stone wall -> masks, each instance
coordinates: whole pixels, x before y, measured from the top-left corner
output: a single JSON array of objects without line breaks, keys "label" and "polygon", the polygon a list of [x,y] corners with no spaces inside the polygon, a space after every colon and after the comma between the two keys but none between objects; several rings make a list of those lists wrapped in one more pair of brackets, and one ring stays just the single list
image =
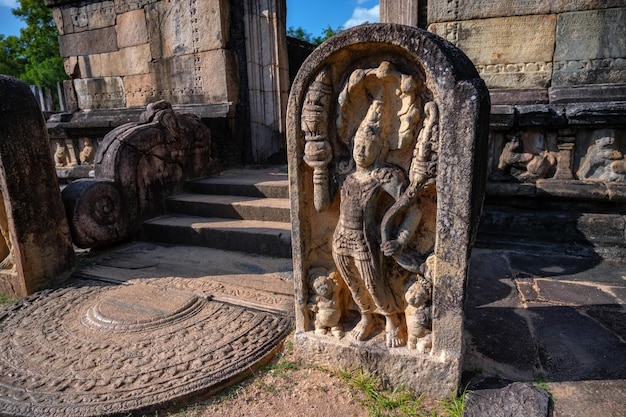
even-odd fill
[{"label": "stone wall", "polygon": [[[511,218],[520,214],[519,209],[568,211],[575,207],[586,212],[620,213],[626,200],[626,170],[622,169],[626,153],[626,39],[626,0],[597,1],[593,0],[562,1],[519,0],[504,2],[493,0],[472,0],[464,1],[428,0],[426,14],[418,13],[418,21],[414,24],[442,36],[465,52],[475,65],[490,90],[491,106],[487,202],[499,207],[508,206]],[[381,5],[381,19],[388,22],[403,22],[407,15],[415,16],[416,7],[411,0],[382,0]],[[594,243],[602,233],[586,237]],[[622,239],[620,246],[626,249],[626,240]]]},{"label": "stone wall", "polygon": [[59,33],[60,52],[65,62],[66,71],[73,80],[66,82],[66,91],[74,91],[77,109],[105,109],[143,106],[163,98],[175,104],[237,103],[239,94],[235,59],[232,51],[228,49],[230,6],[228,0],[213,0],[207,1],[189,0],[173,2],[154,0],[122,0],[69,2],[49,0],[46,5],[52,6]]},{"label": "stone wall", "polygon": [[156,0],[46,0],[46,5],[52,8],[59,31],[60,49],[70,80],[63,83],[71,116],[56,118],[49,126],[54,129],[53,139],[79,144],[85,134],[97,142],[112,128],[128,122],[136,122],[141,108],[159,100],[168,100],[176,110],[196,114],[215,131],[225,132],[214,143],[226,165],[285,160],[285,112],[289,82],[285,28],[285,0],[186,0],[178,1]]}]

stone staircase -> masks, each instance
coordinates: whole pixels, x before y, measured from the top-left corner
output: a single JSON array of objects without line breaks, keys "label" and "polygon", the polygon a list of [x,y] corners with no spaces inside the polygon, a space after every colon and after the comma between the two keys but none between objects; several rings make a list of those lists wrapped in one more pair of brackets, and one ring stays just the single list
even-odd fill
[{"label": "stone staircase", "polygon": [[166,201],[169,214],[146,221],[142,227],[142,239],[161,243],[200,246],[284,258],[291,258],[291,239],[290,206],[287,170],[286,166],[268,168],[227,170],[218,177],[212,177],[191,181],[186,184],[185,193],[173,196]]}]

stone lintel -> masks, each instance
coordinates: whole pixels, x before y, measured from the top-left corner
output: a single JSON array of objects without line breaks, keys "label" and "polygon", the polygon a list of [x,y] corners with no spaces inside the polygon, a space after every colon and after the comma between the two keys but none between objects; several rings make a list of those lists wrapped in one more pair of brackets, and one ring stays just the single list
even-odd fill
[{"label": "stone lintel", "polygon": [[560,87],[552,87],[548,89],[550,103],[558,104],[565,103],[598,102],[621,101],[626,101],[626,84],[595,84],[591,85],[579,85]]},{"label": "stone lintel", "polygon": [[548,90],[544,88],[535,88],[531,89],[490,89],[490,96],[492,105],[509,104],[540,104],[549,102],[548,94]]},{"label": "stone lintel", "polygon": [[116,51],[118,49],[117,42],[117,37],[115,27],[108,27],[104,28],[78,33],[72,33],[59,36],[60,52],[62,57],[86,55]]},{"label": "stone lintel", "polygon": [[428,21],[432,23],[450,21],[526,15],[553,14],[582,10],[615,8],[624,6],[624,0],[603,0],[599,1],[579,0],[515,0],[511,1],[491,0],[465,0],[461,1],[428,1]]},{"label": "stone lintel", "polygon": [[544,180],[538,180],[536,184],[528,183],[492,182],[487,182],[486,195],[493,197],[520,197],[543,198],[574,200],[579,200],[622,202],[626,202],[626,184],[589,181],[548,179]]}]

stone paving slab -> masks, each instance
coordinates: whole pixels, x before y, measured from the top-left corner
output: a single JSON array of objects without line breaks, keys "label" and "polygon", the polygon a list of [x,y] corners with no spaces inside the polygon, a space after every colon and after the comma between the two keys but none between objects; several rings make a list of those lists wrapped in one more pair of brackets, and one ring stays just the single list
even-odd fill
[{"label": "stone paving slab", "polygon": [[626,263],[597,257],[581,257],[545,255],[500,249],[474,249],[472,256],[467,293],[465,331],[468,344],[464,365],[469,388],[480,394],[484,390],[483,381],[497,375],[498,379],[513,381],[539,381],[547,387],[553,397],[553,417],[612,416],[623,416],[626,409],[626,304]]}]

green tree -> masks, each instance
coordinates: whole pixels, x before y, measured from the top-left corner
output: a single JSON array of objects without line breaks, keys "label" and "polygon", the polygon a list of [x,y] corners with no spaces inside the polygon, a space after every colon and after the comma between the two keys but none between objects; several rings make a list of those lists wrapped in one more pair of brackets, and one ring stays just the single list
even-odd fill
[{"label": "green tree", "polygon": [[293,37],[301,40],[315,45],[319,45],[329,38],[335,35],[344,30],[343,26],[339,26],[334,29],[328,24],[327,27],[322,30],[322,34],[319,36],[313,37],[313,35],[301,27],[293,28],[295,27],[291,26],[287,29],[287,36]]},{"label": "green tree", "polygon": [[0,38],[0,72],[17,77],[29,84],[33,84],[42,87],[55,88],[57,82],[67,78],[63,65],[63,61],[59,54],[58,31],[53,18],[51,9],[46,7],[43,0],[20,0],[20,6],[11,12],[26,23],[26,27],[20,30],[20,38],[12,36]]}]

